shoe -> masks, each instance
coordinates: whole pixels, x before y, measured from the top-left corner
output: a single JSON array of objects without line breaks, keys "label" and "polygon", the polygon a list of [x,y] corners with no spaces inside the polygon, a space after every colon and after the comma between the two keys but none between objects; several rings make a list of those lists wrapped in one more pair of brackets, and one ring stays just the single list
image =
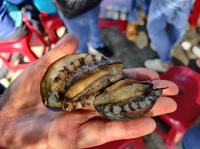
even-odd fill
[{"label": "shoe", "polygon": [[88,45],[89,51],[89,53],[92,54],[99,54],[99,53],[107,57],[111,57],[115,55],[114,54],[112,50],[105,46],[99,48],[95,48],[91,46],[91,44]]},{"label": "shoe", "polygon": [[200,58],[200,47],[196,46],[195,45],[192,49],[193,54],[199,58]]},{"label": "shoe", "polygon": [[166,72],[167,70],[167,68],[163,66],[163,62],[159,59],[154,59],[152,60],[146,60],[144,63],[145,67],[146,67],[153,70],[160,72]]},{"label": "shoe", "polygon": [[189,51],[192,45],[191,44],[189,41],[185,41],[181,43],[181,45],[183,49],[183,50],[188,51]]},{"label": "shoe", "polygon": [[112,57],[114,55],[113,50],[112,52],[110,48],[109,50],[109,48],[104,46],[104,47],[97,48],[95,49],[104,55],[104,56],[108,57]]}]

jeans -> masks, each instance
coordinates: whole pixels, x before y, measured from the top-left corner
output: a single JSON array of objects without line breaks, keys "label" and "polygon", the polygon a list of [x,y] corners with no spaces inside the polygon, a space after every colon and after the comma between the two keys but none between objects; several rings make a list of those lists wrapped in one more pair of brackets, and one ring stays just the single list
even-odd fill
[{"label": "jeans", "polygon": [[193,1],[185,0],[179,0],[175,1],[167,0],[152,0],[150,6],[147,25],[147,30],[150,38],[157,51],[158,55],[163,62],[167,62],[171,61],[171,50],[175,48],[175,46],[179,43],[183,36],[187,27],[188,19],[193,3]]},{"label": "jeans", "polygon": [[18,30],[20,25],[22,24],[21,17],[21,12],[18,10],[17,5],[21,3],[27,1],[25,0],[0,0],[0,39],[1,41],[6,39],[14,34]]},{"label": "jeans", "polygon": [[200,147],[200,126],[196,126],[192,128],[188,130],[189,131],[185,134],[181,143],[182,143],[183,149],[199,149]]},{"label": "jeans", "polygon": [[150,0],[132,0],[132,4],[130,12],[128,12],[128,21],[129,23],[133,23],[138,21],[138,11],[144,11],[147,16],[149,8],[150,2]]},{"label": "jeans", "polygon": [[69,32],[75,33],[78,36],[79,40],[79,47],[77,51],[78,53],[83,52],[88,52],[88,48],[87,44],[90,42],[92,46],[92,47],[97,48],[102,47],[103,45],[102,41],[98,24],[98,19],[100,10],[100,6],[99,5],[94,8],[74,18],[70,19],[66,18],[61,12],[62,11],[58,11],[60,17],[63,21]]}]

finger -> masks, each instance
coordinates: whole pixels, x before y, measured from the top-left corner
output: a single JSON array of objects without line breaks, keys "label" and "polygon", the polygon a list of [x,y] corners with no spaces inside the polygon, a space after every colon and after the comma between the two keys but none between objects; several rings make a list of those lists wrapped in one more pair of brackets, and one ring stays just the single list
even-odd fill
[{"label": "finger", "polygon": [[154,88],[165,88],[162,93],[162,95],[168,96],[171,95],[177,95],[179,91],[178,86],[174,83],[170,81],[166,80],[153,80],[152,83],[154,84]]},{"label": "finger", "polygon": [[150,133],[155,129],[156,125],[154,120],[150,118],[139,118],[141,119],[137,119],[128,121],[106,121],[98,120],[100,121],[95,120],[90,122],[80,130],[79,137],[78,141],[79,140],[78,144],[79,148],[84,148],[99,145],[108,142],[116,140],[127,139],[140,137],[146,135]]},{"label": "finger", "polygon": [[132,68],[130,69],[124,69],[123,71],[128,77],[139,80],[152,80],[159,79],[159,77],[158,73],[152,70],[145,68]]},{"label": "finger", "polygon": [[148,116],[155,116],[164,114],[173,112],[177,109],[177,105],[175,101],[171,98],[167,97],[160,97],[156,102],[152,109],[145,115]]},{"label": "finger", "polygon": [[74,53],[75,53],[76,50],[78,46],[78,40],[76,36],[72,34],[68,34],[64,36],[55,46],[52,50],[51,50],[45,55],[40,59],[41,60],[39,61],[44,63],[44,65],[49,65],[60,58],[66,55],[68,55]]},{"label": "finger", "polygon": [[80,125],[87,122],[90,118],[92,118],[97,115],[96,112],[92,111],[80,110],[76,110],[78,111],[70,112],[64,112],[58,117],[53,121],[49,127],[48,136],[48,147],[53,149],[55,148],[62,149],[67,147],[68,148],[77,148],[77,129],[79,129]]}]

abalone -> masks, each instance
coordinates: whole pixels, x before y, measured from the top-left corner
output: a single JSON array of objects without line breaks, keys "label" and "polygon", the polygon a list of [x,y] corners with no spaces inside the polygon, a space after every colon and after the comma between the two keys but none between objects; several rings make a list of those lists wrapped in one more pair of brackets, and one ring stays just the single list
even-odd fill
[{"label": "abalone", "polygon": [[101,55],[94,55],[83,53],[78,54],[74,54],[65,56],[53,63],[47,70],[41,82],[41,94],[43,102],[47,107],[61,110],[72,111],[78,109],[94,109],[98,112],[103,116],[109,119],[121,120],[126,119],[132,119],[136,118],[141,117],[152,108],[154,104],[161,94],[163,90],[160,88],[154,89],[152,83],[147,81],[144,82],[131,79],[126,76],[123,72],[123,64],[119,60],[115,60],[107,58]]}]

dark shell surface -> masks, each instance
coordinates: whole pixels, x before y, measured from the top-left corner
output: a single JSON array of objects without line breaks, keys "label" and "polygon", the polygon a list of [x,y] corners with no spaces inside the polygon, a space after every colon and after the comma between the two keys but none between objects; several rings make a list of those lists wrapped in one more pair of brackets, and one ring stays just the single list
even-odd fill
[{"label": "dark shell surface", "polygon": [[152,108],[157,99],[159,98],[162,92],[162,89],[154,89],[152,84],[149,82],[143,82],[134,80],[126,77],[123,73],[123,65],[120,61],[116,60],[109,59],[100,55],[94,55],[82,53],[80,54],[74,54],[63,57],[52,64],[47,70],[41,82],[41,94],[43,102],[46,106],[50,108],[71,111],[78,109],[94,109],[98,112],[104,117],[115,120],[133,119],[136,118],[141,117]]}]

